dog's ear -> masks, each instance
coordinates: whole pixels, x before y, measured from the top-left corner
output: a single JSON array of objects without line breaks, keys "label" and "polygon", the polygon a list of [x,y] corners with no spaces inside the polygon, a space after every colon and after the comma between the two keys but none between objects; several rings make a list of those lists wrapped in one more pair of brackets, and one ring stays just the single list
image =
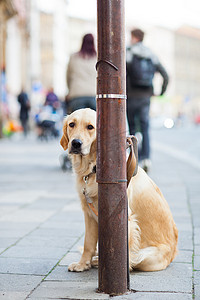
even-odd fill
[{"label": "dog's ear", "polygon": [[60,141],[60,143],[64,150],[67,150],[69,141],[67,134],[67,127],[66,123],[63,127],[63,135]]},{"label": "dog's ear", "polygon": [[138,154],[137,143],[137,139],[133,136],[128,136],[127,139],[127,144],[129,148],[130,146],[130,151],[129,156],[127,162],[127,187],[132,177],[136,175],[138,170]]},{"label": "dog's ear", "polygon": [[66,135],[64,133],[60,141],[60,143],[64,150],[67,150],[68,146],[68,143],[69,141]]},{"label": "dog's ear", "polygon": [[97,144],[96,139],[95,139],[92,144],[91,147],[90,152],[91,154],[96,153],[97,148]]}]

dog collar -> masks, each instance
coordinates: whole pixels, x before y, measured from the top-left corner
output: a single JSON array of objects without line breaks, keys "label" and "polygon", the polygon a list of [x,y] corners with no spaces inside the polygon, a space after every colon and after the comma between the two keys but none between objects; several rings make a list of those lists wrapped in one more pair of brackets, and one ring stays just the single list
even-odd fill
[{"label": "dog collar", "polygon": [[90,176],[96,173],[96,165],[95,165],[92,170],[92,172],[87,175],[83,177],[83,181],[87,184]]}]

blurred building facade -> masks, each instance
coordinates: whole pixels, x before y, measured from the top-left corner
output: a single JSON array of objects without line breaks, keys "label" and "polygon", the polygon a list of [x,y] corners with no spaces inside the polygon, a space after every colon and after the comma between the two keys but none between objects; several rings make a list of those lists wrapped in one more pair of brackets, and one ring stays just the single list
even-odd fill
[{"label": "blurred building facade", "polygon": [[[51,1],[54,5],[50,10],[43,7],[40,0],[0,0],[0,40],[1,94],[0,98],[1,104],[0,111],[1,115],[5,115],[1,103],[7,101],[16,113],[18,106],[16,100],[16,96],[23,87],[27,90],[33,103],[42,102],[46,91],[52,86],[61,99],[67,94],[66,77],[66,71],[69,55],[74,52],[79,51],[83,35],[91,31],[96,37],[96,21],[77,18],[68,15],[68,4],[67,0]],[[176,114],[181,110],[186,110],[193,114],[200,112],[200,84],[200,29],[184,26],[175,31],[161,27],[151,26],[143,26],[146,33],[145,43],[158,55],[161,62],[166,68],[170,77],[170,81],[168,90],[164,99],[159,99],[161,106],[163,101],[163,109],[170,113]],[[128,23],[126,27],[127,45],[129,41],[130,31],[134,25]],[[155,93],[158,94],[160,85],[160,77],[155,77]]]},{"label": "blurred building facade", "polygon": [[[40,0],[0,0],[5,5],[2,5],[1,13],[4,17],[3,26],[4,29],[1,34],[1,40],[3,37],[3,44],[0,61],[5,70],[6,78],[6,90],[9,101],[13,98],[12,102],[12,107],[18,105],[13,102],[22,87],[27,90],[33,102],[37,103],[42,101],[41,93],[45,98],[45,94],[50,87],[53,87],[56,93],[60,98],[64,98],[67,92],[66,79],[66,70],[70,54],[79,50],[81,45],[83,35],[89,32],[96,33],[96,25],[93,21],[89,21],[70,17],[68,14],[68,3],[66,0],[50,1],[55,4],[48,10],[48,5],[44,6]],[[5,7],[9,7],[6,11]]]},{"label": "blurred building facade", "polygon": [[200,29],[194,28],[187,26],[183,26],[176,31],[175,32],[175,55],[176,59],[174,63],[175,67],[175,76],[176,88],[175,92],[179,97],[179,102],[182,107],[183,112],[186,111],[195,119],[200,113],[200,52]]},{"label": "blurred building facade", "polygon": [[[2,124],[5,119],[9,117],[8,98],[8,86],[15,86],[16,81],[23,76],[23,72],[24,68],[20,68],[20,76],[18,73],[15,78],[14,72],[15,67],[11,64],[19,62],[20,66],[24,66],[24,60],[26,56],[24,53],[18,51],[19,49],[18,44],[24,45],[25,37],[24,29],[26,28],[24,25],[25,16],[24,14],[26,10],[25,5],[25,1],[11,0],[1,0],[0,3],[0,136],[2,133]],[[18,43],[13,42],[16,37],[18,37]],[[24,49],[26,53],[26,46],[19,48]],[[11,33],[14,28],[14,35]],[[12,82],[12,77],[14,77],[14,81]],[[11,82],[8,81],[11,80]]]},{"label": "blurred building facade", "polygon": [[33,91],[38,89],[38,84],[44,91],[49,89],[50,87],[54,87],[56,93],[61,97],[66,92],[65,71],[67,61],[68,43],[68,30],[69,32],[67,9],[67,3],[65,0],[61,0],[56,2],[53,10],[49,11],[40,7],[40,3],[32,0],[30,25],[31,47],[30,46],[31,59],[30,78]]}]

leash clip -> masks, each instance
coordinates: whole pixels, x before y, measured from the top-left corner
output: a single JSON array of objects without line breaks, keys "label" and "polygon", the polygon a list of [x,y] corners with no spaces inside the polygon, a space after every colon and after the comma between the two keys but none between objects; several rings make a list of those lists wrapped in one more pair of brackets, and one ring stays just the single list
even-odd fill
[{"label": "leash clip", "polygon": [[88,185],[89,176],[87,175],[83,177],[83,179],[86,185],[87,183]]}]

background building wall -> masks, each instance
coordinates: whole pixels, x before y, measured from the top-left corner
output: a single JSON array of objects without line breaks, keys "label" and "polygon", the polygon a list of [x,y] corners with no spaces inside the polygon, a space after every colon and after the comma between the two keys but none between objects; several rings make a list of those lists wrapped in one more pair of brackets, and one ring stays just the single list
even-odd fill
[{"label": "background building wall", "polygon": [[39,76],[41,81],[44,88],[44,89],[48,89],[52,86],[53,86],[54,61],[53,44],[53,15],[40,12],[40,16],[40,20],[39,18],[40,24],[39,41],[40,41],[39,45],[40,57],[40,71],[41,69]]},{"label": "background building wall", "polygon": [[[1,41],[0,58],[1,67],[4,65],[6,69],[6,74],[7,88],[10,99],[16,97],[22,86],[24,86],[30,95],[34,105],[39,103],[43,103],[46,91],[52,86],[59,97],[63,99],[67,93],[66,76],[67,65],[70,54],[80,50],[83,35],[90,32],[94,34],[96,41],[96,21],[92,19],[91,20],[69,16],[68,3],[64,0],[51,0],[51,10],[44,5],[45,1],[25,0],[15,0],[16,10],[5,14],[5,7],[3,10],[0,3],[0,13],[6,21],[1,22],[0,37]],[[156,97],[152,99],[153,107],[156,107],[155,112],[159,114],[164,113],[176,115],[180,110],[188,111],[192,114],[196,111],[200,110],[199,106],[200,100],[200,54],[199,50],[200,46],[200,29],[189,27],[182,27],[177,30],[168,29],[160,26],[150,26],[147,24],[134,23],[129,21],[126,25],[126,43],[129,44],[130,38],[130,30],[134,27],[141,27],[146,33],[144,44],[150,47],[159,58],[169,74],[170,80],[166,95],[162,97]],[[159,95],[162,82],[160,76],[155,76],[155,94]],[[6,20],[8,14],[12,18]]]}]

